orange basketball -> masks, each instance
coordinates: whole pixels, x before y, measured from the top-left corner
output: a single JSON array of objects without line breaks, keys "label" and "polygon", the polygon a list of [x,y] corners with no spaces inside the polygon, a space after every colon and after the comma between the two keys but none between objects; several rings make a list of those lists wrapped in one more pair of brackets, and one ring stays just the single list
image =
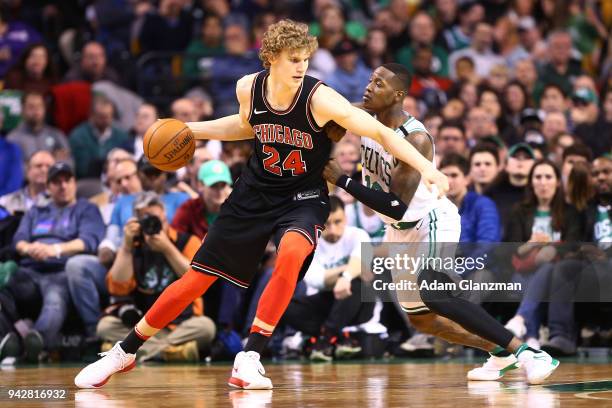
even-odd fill
[{"label": "orange basketball", "polygon": [[148,128],[143,139],[143,145],[144,153],[152,165],[161,170],[166,171],[175,171],[189,163],[193,156],[195,151],[195,138],[190,128],[184,123],[175,119],[162,119],[157,121]]}]

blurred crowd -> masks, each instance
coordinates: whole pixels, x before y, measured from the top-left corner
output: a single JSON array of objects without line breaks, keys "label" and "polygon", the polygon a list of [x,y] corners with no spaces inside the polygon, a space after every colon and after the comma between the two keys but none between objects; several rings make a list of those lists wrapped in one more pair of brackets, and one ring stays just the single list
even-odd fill
[{"label": "blurred crowd", "polygon": [[[612,289],[610,253],[612,238],[612,3],[604,0],[67,0],[5,0],[0,7],[0,360],[15,356],[32,362],[83,359],[121,339],[167,285],[182,275],[251,154],[252,142],[199,141],[191,164],[173,174],[159,171],[143,157],[142,138],[147,128],[160,117],[172,117],[187,122],[215,118],[238,112],[235,82],[244,75],[263,69],[257,53],[265,29],[285,16],[308,23],[320,46],[310,60],[308,74],[320,78],[352,102],[360,102],[372,70],[386,62],[400,62],[414,74],[403,109],[423,122],[435,140],[436,165],[450,178],[449,197],[462,213],[462,243],[520,242],[505,266],[469,276],[480,281],[508,279],[525,284],[524,297],[503,302],[476,299],[518,336],[557,355],[575,354],[579,345],[612,345],[609,302],[578,302],[575,295],[584,281],[594,280]],[[440,355],[453,350],[412,329],[394,301],[361,304],[362,281],[342,273],[355,266],[361,240],[381,241],[385,228],[375,212],[338,190],[314,263],[297,290],[270,353],[287,357],[304,355],[324,360],[355,355]],[[241,348],[260,295],[273,269],[275,250],[271,245],[253,287],[246,291],[220,281],[143,349],[140,358],[173,361],[232,358]],[[360,137],[348,134],[335,147],[333,154],[346,174],[360,180]],[[558,244],[576,243],[570,250]]]}]

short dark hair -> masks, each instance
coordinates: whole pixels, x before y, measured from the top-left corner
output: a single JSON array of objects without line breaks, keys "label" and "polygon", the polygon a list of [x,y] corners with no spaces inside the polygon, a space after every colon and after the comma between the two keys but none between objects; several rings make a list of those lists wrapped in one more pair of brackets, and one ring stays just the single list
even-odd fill
[{"label": "short dark hair", "polygon": [[541,96],[542,98],[544,94],[548,89],[553,88],[557,90],[562,94],[564,98],[565,98],[569,97],[565,89],[559,85],[555,83],[546,83],[542,89]]},{"label": "short dark hair", "polygon": [[460,130],[465,138],[465,128],[463,125],[461,121],[455,120],[446,120],[441,123],[441,124],[438,129],[438,134],[440,133],[442,129],[447,128],[456,128]]},{"label": "short dark hair", "polygon": [[395,74],[396,77],[401,81],[402,85],[406,91],[411,87],[412,77],[411,73],[406,67],[401,64],[397,63],[386,63],[380,66],[384,68]]},{"label": "short dark hair", "polygon": [[587,146],[579,142],[577,142],[572,145],[567,147],[563,152],[562,156],[563,162],[568,156],[572,155],[584,157],[588,162],[592,162],[593,155],[592,150]]},{"label": "short dark hair", "polygon": [[330,213],[335,211],[341,208],[344,212],[344,202],[338,197],[334,195],[330,195],[329,197],[330,209]]},{"label": "short dark hair", "polygon": [[26,102],[27,99],[32,96],[39,97],[43,100],[43,104],[45,102],[45,98],[44,94],[38,91],[27,91],[22,94],[21,99],[21,105],[24,106]]},{"label": "short dark hair", "polygon": [[468,174],[469,170],[470,164],[468,160],[462,156],[456,153],[450,153],[445,155],[441,161],[439,168],[442,169],[447,168],[445,167],[455,166],[462,172],[464,176]]},{"label": "short dark hair", "polygon": [[481,142],[474,147],[470,152],[469,157],[469,163],[471,167],[471,162],[474,155],[478,153],[489,153],[493,155],[498,166],[500,163],[499,153],[496,147],[490,143]]}]

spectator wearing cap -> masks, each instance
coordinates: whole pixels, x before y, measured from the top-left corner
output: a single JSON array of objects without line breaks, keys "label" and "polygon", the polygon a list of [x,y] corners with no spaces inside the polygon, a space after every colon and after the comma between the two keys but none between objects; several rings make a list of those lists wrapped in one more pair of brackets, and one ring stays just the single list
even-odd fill
[{"label": "spectator wearing cap", "polygon": [[466,56],[471,58],[474,62],[477,75],[482,78],[486,78],[489,74],[492,68],[496,65],[502,65],[506,63],[503,58],[492,51],[493,39],[493,30],[490,24],[482,22],[476,24],[472,37],[471,45],[467,48],[455,51],[451,54],[449,58],[450,74],[451,78],[456,78],[456,73],[454,69],[456,60],[460,58]]},{"label": "spectator wearing cap", "polygon": [[56,162],[53,156],[47,150],[41,150],[33,154],[29,159],[26,165],[26,186],[12,193],[4,195],[0,197],[0,206],[4,207],[10,214],[25,213],[34,206],[44,206],[48,204],[47,183],[47,176],[49,168]]},{"label": "spectator wearing cap", "polygon": [[56,160],[65,161],[70,158],[69,146],[67,142],[66,137],[62,131],[45,123],[46,113],[46,106],[43,94],[36,92],[31,92],[23,94],[21,102],[22,122],[6,136],[8,140],[19,145],[25,160],[32,156],[35,152],[43,150],[51,152],[54,156]]},{"label": "spectator wearing cap", "polygon": [[198,187],[199,197],[187,200],[178,208],[175,216],[172,222],[172,226],[178,231],[191,234],[203,239],[207,232],[209,227],[216,219],[223,203],[232,191],[232,180],[229,168],[224,162],[217,160],[210,160],[202,164],[198,172]]},{"label": "spectator wearing cap", "polygon": [[[573,79],[582,74],[581,65],[579,61],[572,59],[572,38],[569,32],[561,30],[557,30],[550,33],[547,38],[548,54],[548,61],[539,71],[538,75],[539,83],[542,85],[550,83],[554,83],[558,85],[567,93],[571,92],[572,87],[571,83]],[[541,91],[536,90],[536,99],[539,99],[539,95]]]},{"label": "spectator wearing cap", "polygon": [[76,175],[77,178],[99,178],[101,174],[106,157],[113,148],[120,147],[126,143],[128,139],[128,135],[124,131],[113,125],[115,113],[115,108],[111,101],[102,96],[98,96],[93,99],[89,120],[75,128],[71,133],[69,139],[70,147],[75,165]]},{"label": "spectator wearing cap", "polygon": [[93,82],[105,80],[118,84],[122,83],[118,74],[112,67],[107,66],[107,58],[106,51],[100,42],[90,41],[84,45],[81,51],[81,55],[79,61],[68,71],[64,77],[64,81],[80,81]]},{"label": "spectator wearing cap", "polygon": [[495,203],[489,198],[467,188],[470,184],[469,169],[469,163],[466,158],[454,153],[445,156],[441,162],[439,168],[449,179],[449,189],[447,196],[458,207],[461,218],[461,229],[460,242],[478,243],[489,242],[498,242],[501,238],[501,224]]},{"label": "spectator wearing cap", "polygon": [[[103,349],[110,348],[112,344],[125,337],[142,315],[148,311],[163,290],[189,270],[189,264],[200,245],[200,240],[193,235],[179,232],[170,226],[167,219],[163,201],[154,191],[140,192],[133,201],[133,215],[124,226],[123,242],[115,260],[107,275],[106,282],[109,292],[113,297],[113,302],[97,326],[97,335],[108,344],[103,344]],[[210,345],[215,335],[215,324],[210,318],[203,316],[202,298],[197,298],[193,303],[191,308],[187,308],[175,319],[142,348],[141,360],[147,360],[158,356],[167,361],[198,361],[201,349]]]},{"label": "spectator wearing cap", "polygon": [[501,226],[505,227],[509,221],[511,211],[513,206],[521,201],[525,195],[525,189],[529,181],[528,178],[531,168],[535,162],[536,157],[532,148],[527,143],[519,143],[510,147],[508,151],[507,162],[505,168],[491,186],[487,190],[484,194],[495,202],[500,218]]},{"label": "spectator wearing cap", "polygon": [[363,91],[367,86],[369,82],[369,78],[372,72],[365,64],[361,58],[359,51],[359,46],[353,40],[345,39],[340,42],[331,50],[336,62],[336,68],[325,80],[328,86],[334,89],[351,102],[361,102],[363,95]]},{"label": "spectator wearing cap", "polygon": [[539,130],[542,125],[542,118],[543,114],[538,109],[530,108],[526,108],[521,112],[520,119],[520,126],[524,129],[534,129]]},{"label": "spectator wearing cap", "polygon": [[70,297],[65,267],[69,258],[74,255],[84,253],[94,253],[104,234],[105,227],[100,213],[96,206],[85,200],[76,198],[76,182],[73,169],[67,164],[59,162],[49,168],[47,182],[50,204],[40,207],[36,206],[26,212],[13,239],[16,251],[22,256],[18,270],[9,283],[7,292],[22,304],[31,304],[42,296],[42,308],[31,331],[24,338],[27,360],[37,363],[41,350],[54,350],[59,347],[59,333],[67,314]]},{"label": "spectator wearing cap", "polygon": [[482,143],[477,145],[470,151],[469,162],[469,175],[472,182],[472,189],[478,193],[481,194],[488,188],[498,175],[502,168],[500,164],[499,152],[495,146],[489,143]]},{"label": "spectator wearing cap", "polygon": [[599,101],[597,96],[593,90],[588,88],[579,88],[573,93],[572,100],[572,106],[570,110],[570,115],[574,128],[575,135],[594,152],[596,152],[600,155],[609,152],[612,148],[612,139],[610,129],[600,115],[599,108]]},{"label": "spectator wearing cap", "polygon": [[421,11],[414,15],[410,22],[410,33],[411,43],[401,48],[396,55],[397,62],[407,67],[410,71],[414,73],[416,68],[413,64],[418,48],[428,48],[431,52],[431,56],[428,60],[429,64],[428,72],[438,77],[447,78],[449,73],[448,64],[448,53],[444,48],[435,44],[436,34],[436,28],[434,20],[428,13]]},{"label": "spectator wearing cap", "polygon": [[547,156],[548,152],[548,146],[547,141],[545,137],[542,132],[536,129],[528,129],[524,131],[522,139],[526,143],[531,147],[534,153],[536,160],[542,159]]}]

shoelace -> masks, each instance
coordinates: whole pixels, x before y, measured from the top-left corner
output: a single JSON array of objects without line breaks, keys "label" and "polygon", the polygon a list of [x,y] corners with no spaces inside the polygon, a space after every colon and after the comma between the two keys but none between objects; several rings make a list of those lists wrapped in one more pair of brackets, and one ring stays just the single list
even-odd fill
[{"label": "shoelace", "polygon": [[102,357],[109,356],[119,363],[121,369],[125,368],[130,359],[128,355],[126,353],[122,353],[120,350],[114,351],[114,346],[112,349],[106,352],[98,353],[98,355]]},{"label": "shoelace", "polygon": [[256,355],[252,354],[246,354],[247,358],[248,358],[256,363],[256,367],[258,372],[263,375],[265,374],[265,370],[259,359]]}]

